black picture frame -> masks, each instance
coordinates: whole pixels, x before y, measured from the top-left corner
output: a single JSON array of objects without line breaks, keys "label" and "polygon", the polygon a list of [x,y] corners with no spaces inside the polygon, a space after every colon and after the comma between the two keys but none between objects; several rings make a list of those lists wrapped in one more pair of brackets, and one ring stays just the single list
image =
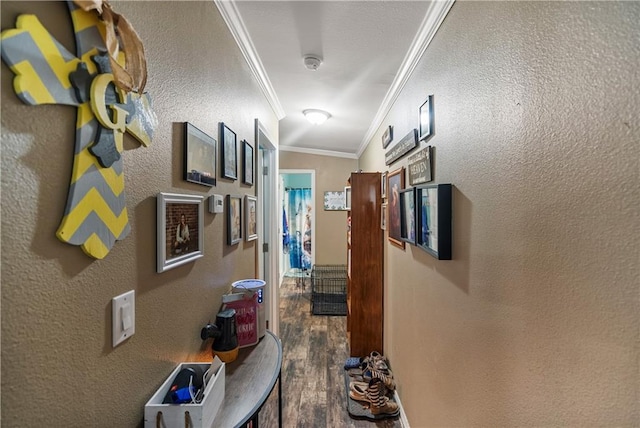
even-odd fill
[{"label": "black picture frame", "polygon": [[242,141],[243,149],[243,183],[248,185],[253,186],[254,182],[254,148],[248,141],[244,140]]},{"label": "black picture frame", "polygon": [[388,126],[388,127],[383,134],[382,139],[382,145],[383,149],[386,149],[393,140],[393,126]]},{"label": "black picture frame", "polygon": [[416,245],[420,248],[439,260],[452,260],[452,190],[453,186],[450,184],[436,184],[434,185],[421,185],[415,187],[416,229]]},{"label": "black picture frame", "polygon": [[221,176],[226,179],[237,180],[238,176],[237,140],[236,133],[222,122],[219,123],[219,136],[221,147]]},{"label": "black picture frame", "polygon": [[230,246],[238,244],[242,239],[242,197],[234,195],[227,195],[227,244]]},{"label": "black picture frame", "polygon": [[418,141],[424,141],[432,135],[433,127],[433,95],[429,95],[424,103],[420,106],[419,111],[419,134]]},{"label": "black picture frame", "polygon": [[387,179],[388,205],[388,222],[387,226],[388,234],[388,240],[394,245],[400,248],[405,248],[405,243],[402,239],[401,234],[401,223],[400,200],[400,191],[404,189],[405,181],[404,182],[405,170],[404,166],[400,168],[388,173]]},{"label": "black picture frame", "polygon": [[216,185],[217,169],[217,143],[215,139],[188,122],[185,122],[184,131],[184,180],[190,182],[212,187]]},{"label": "black picture frame", "polygon": [[401,240],[410,244],[415,244],[416,240],[415,203],[414,190],[412,187],[401,190],[399,195],[400,199],[401,236]]}]

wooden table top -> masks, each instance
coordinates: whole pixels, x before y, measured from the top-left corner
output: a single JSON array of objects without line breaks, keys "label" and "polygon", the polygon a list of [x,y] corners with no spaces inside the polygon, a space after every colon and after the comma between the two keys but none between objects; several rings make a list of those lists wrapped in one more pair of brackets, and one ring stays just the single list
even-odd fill
[{"label": "wooden table top", "polygon": [[225,396],[212,427],[238,427],[246,423],[261,407],[267,399],[273,389],[280,374],[282,363],[282,346],[280,340],[271,332],[267,330],[265,335],[256,345],[240,349],[236,360],[225,365]]}]

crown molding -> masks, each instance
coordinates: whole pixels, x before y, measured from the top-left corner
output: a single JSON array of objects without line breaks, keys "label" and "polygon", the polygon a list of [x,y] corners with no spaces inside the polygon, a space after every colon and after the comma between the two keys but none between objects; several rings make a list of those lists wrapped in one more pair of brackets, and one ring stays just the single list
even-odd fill
[{"label": "crown molding", "polygon": [[213,0],[221,14],[227,26],[231,32],[235,40],[247,62],[258,84],[277,117],[278,120],[283,119],[286,115],[274,90],[261,61],[257,53],[234,1],[230,0]]},{"label": "crown molding", "polygon": [[277,148],[281,151],[295,152],[299,153],[315,155],[336,157],[343,158],[354,159],[358,159],[357,155],[353,153],[340,152],[327,150],[317,149],[302,148],[290,146],[283,146],[281,145]]},{"label": "crown molding", "polygon": [[379,108],[368,130],[363,139],[357,152],[357,156],[359,159],[387,115],[415,69],[420,59],[430,43],[454,2],[455,0],[436,0],[432,1],[419,29],[396,75]]}]

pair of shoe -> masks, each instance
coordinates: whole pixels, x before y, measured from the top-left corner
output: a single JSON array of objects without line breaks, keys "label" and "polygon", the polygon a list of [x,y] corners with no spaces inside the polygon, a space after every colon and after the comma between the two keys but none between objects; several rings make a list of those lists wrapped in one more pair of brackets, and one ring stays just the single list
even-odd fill
[{"label": "pair of shoe", "polygon": [[359,401],[369,403],[369,410],[374,415],[381,415],[394,416],[398,414],[399,410],[398,405],[386,395],[386,388],[383,382],[380,378],[373,378],[368,382],[351,381],[349,393],[350,398]]},{"label": "pair of shoe", "polygon": [[348,374],[358,381],[368,382],[376,378],[380,379],[389,390],[395,390],[395,382],[386,357],[375,351],[373,351],[369,356],[362,359],[359,369],[350,369]]}]

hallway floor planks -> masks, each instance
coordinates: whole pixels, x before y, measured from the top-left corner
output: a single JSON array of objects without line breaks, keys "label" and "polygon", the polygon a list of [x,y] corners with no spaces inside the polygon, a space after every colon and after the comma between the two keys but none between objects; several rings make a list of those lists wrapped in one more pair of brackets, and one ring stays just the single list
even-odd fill
[{"label": "hallway floor planks", "polygon": [[[282,381],[283,408],[282,413],[283,427],[307,427],[311,428],[332,427],[383,427],[387,428],[402,427],[398,419],[390,419],[378,421],[356,420],[351,418],[346,409],[346,394],[343,375],[343,366],[348,354],[346,335],[346,316],[313,316],[310,310],[310,287],[307,280],[306,288],[297,287],[294,278],[285,278],[280,291],[280,336],[283,346]],[[260,413],[260,426],[267,428],[277,427],[277,386]]]}]

